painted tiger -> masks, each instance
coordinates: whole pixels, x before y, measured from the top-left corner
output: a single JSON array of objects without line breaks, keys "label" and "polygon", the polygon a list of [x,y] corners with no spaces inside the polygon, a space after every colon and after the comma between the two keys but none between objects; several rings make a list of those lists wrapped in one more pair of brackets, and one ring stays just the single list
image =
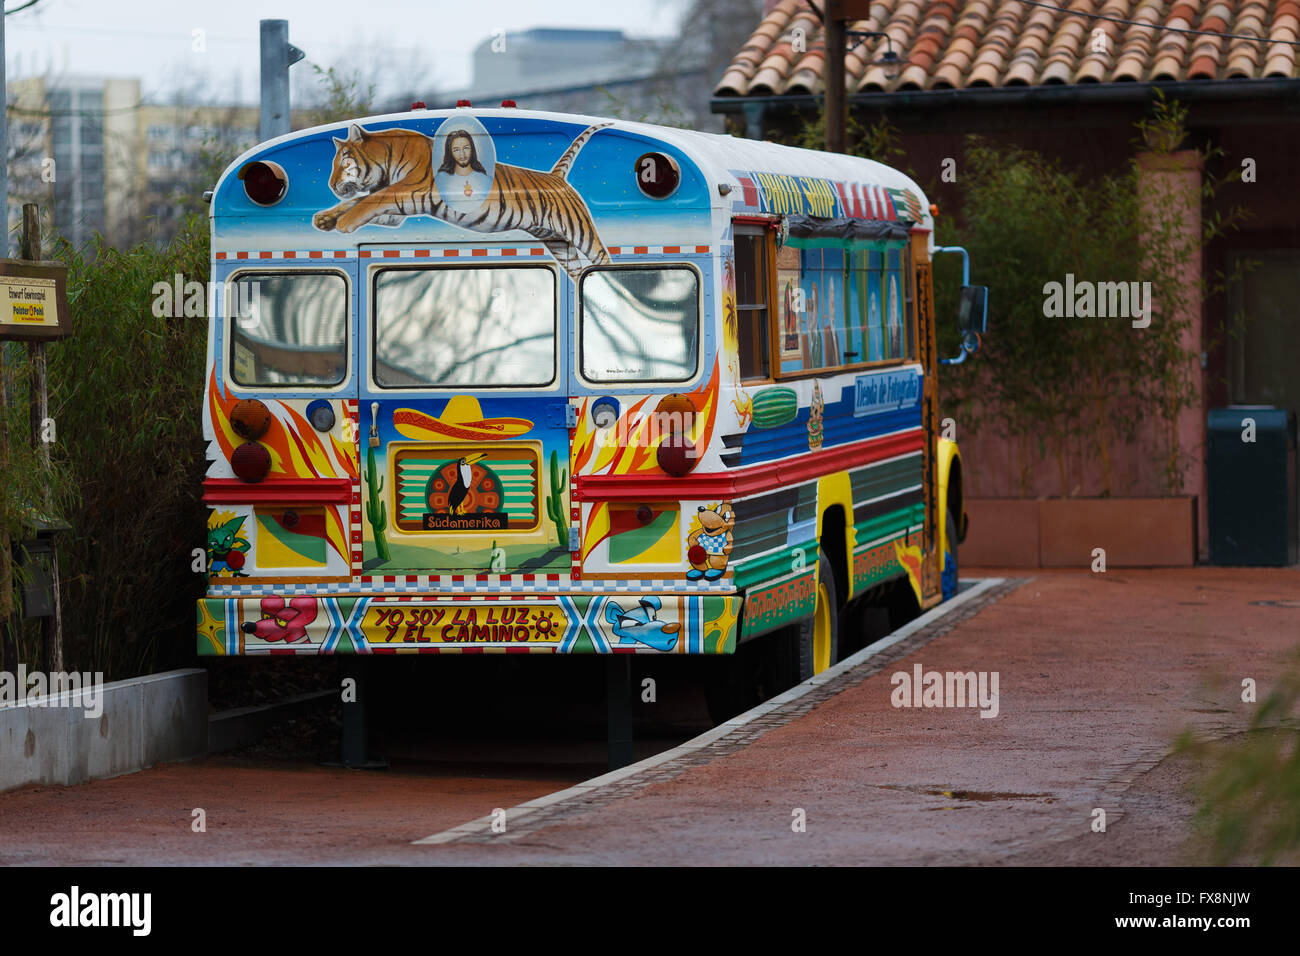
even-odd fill
[{"label": "painted tiger", "polygon": [[579,151],[597,130],[613,124],[595,124],[580,133],[550,171],[540,171],[496,162],[486,200],[476,208],[466,209],[463,202],[450,202],[442,196],[435,181],[437,167],[432,138],[413,130],[395,129],[369,131],[353,123],[346,139],[332,138],[337,149],[328,186],[343,201],[313,215],[315,228],[349,233],[367,224],[398,225],[409,215],[428,215],[483,234],[519,229],[539,239],[574,280],[585,266],[607,264],[610,258],[599,237],[588,208],[566,178]]}]

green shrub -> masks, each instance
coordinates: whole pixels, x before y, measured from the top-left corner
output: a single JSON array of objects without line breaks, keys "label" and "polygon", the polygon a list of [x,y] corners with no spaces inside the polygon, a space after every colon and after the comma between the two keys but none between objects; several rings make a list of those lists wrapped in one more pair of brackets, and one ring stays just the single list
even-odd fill
[{"label": "green shrub", "polygon": [[59,428],[55,454],[72,476],[77,497],[66,517],[74,529],[60,540],[66,665],[104,672],[111,678],[132,676],[192,659],[195,599],[203,594],[203,576],[193,570],[191,552],[205,541],[205,514],[200,502],[205,463],[200,414],[205,373],[207,318],[154,316],[154,287],[157,282],[208,281],[209,245],[206,219],[191,216],[171,244],[161,250],[147,243],[119,252],[100,239],[80,251],[62,243],[55,254],[69,266],[69,300],[76,334],[49,347],[50,408]]}]

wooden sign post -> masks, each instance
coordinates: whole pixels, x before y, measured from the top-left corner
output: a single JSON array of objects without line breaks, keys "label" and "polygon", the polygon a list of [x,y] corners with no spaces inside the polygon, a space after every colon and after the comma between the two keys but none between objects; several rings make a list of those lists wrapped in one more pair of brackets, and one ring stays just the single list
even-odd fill
[{"label": "wooden sign post", "polygon": [[[33,372],[29,417],[31,440],[47,473],[50,466],[49,443],[45,441],[48,421],[48,392],[46,372],[45,342],[72,334],[66,295],[66,267],[61,263],[43,261],[39,206],[24,203],[20,260],[0,259],[0,340],[27,340]],[[52,589],[52,613],[42,619],[43,666],[49,671],[64,671],[57,551],[51,538],[50,569]],[[14,612],[12,549],[7,530],[0,530],[0,621],[9,622]],[[7,375],[0,352],[0,471],[8,465],[8,439],[5,416]],[[45,514],[34,523],[36,527],[53,516]],[[48,496],[42,503],[48,511]]]}]

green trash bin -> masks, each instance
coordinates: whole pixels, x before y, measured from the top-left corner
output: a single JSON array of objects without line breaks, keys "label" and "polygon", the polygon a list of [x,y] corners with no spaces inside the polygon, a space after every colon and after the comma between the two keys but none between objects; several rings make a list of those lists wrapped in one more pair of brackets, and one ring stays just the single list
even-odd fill
[{"label": "green trash bin", "polygon": [[1293,411],[1264,406],[1241,405],[1208,411],[1208,507],[1210,564],[1224,566],[1285,566],[1297,563],[1296,415]]}]

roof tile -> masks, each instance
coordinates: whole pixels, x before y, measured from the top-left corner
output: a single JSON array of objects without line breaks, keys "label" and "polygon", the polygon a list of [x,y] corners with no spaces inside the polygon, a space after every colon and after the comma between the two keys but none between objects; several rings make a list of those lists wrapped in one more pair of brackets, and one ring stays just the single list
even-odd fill
[{"label": "roof tile", "polygon": [[[1299,76],[1296,40],[1300,35],[1300,0],[1047,0],[1083,16],[1007,0],[877,0],[870,5],[870,16],[851,25],[851,29],[885,33],[902,66],[892,78],[878,59],[888,46],[882,39],[865,39],[846,54],[847,87],[857,91],[1085,83],[1136,82],[1163,79],[1251,79]],[[823,29],[808,0],[778,0],[724,71],[714,94],[735,96],[821,93],[824,60]],[[1260,37],[1263,42],[1155,30],[1140,24]],[[1100,15],[1139,22],[1132,24],[1089,18]]]}]

